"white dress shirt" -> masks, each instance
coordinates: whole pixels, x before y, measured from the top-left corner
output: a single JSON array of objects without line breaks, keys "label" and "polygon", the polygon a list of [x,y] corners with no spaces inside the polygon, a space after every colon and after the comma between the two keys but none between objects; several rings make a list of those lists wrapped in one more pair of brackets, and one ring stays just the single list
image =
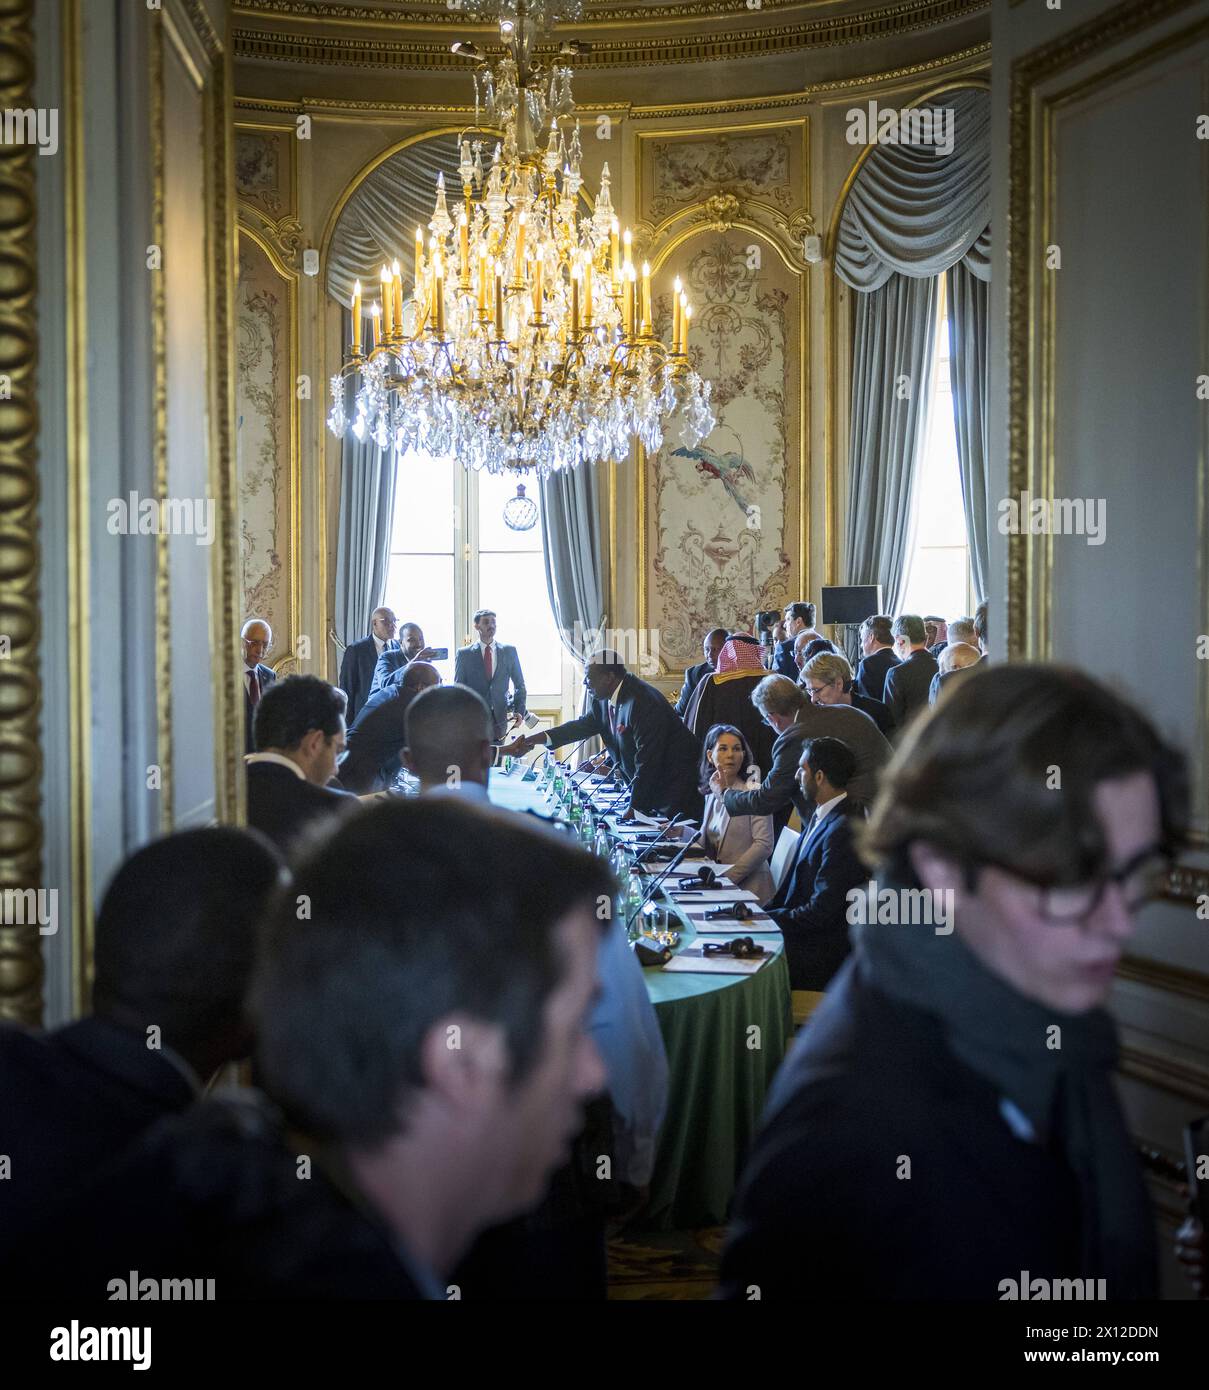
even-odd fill
[{"label": "white dress shirt", "polygon": [[805,833],[810,834],[821,822],[847,795],[846,791],[842,791],[836,796],[816,807]]}]

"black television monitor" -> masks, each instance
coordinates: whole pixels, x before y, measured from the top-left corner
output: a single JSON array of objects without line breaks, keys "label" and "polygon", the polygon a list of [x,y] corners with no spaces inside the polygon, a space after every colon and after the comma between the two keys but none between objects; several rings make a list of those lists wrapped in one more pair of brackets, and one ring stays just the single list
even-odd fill
[{"label": "black television monitor", "polygon": [[821,611],[819,621],[824,625],[837,624],[858,625],[867,618],[882,613],[882,590],[880,585],[825,586],[821,590]]}]

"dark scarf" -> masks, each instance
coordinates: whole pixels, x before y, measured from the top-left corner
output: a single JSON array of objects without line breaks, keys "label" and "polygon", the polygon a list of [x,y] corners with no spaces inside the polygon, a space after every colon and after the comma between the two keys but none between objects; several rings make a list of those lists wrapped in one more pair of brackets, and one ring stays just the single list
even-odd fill
[{"label": "dark scarf", "polygon": [[[1076,1177],[1081,1194],[1082,1278],[1105,1278],[1108,1299],[1157,1297],[1153,1217],[1110,1076],[1118,1058],[1115,1025],[1103,1008],[1072,1016],[1031,1000],[985,967],[955,933],[937,935],[932,925],[867,925],[856,928],[857,949],[870,984],[885,993],[938,1019],[953,1053],[1015,1104],[1029,1120],[1040,1142],[1060,1154]],[[1060,1027],[1061,1047],[1048,1046],[1052,1026]]]}]

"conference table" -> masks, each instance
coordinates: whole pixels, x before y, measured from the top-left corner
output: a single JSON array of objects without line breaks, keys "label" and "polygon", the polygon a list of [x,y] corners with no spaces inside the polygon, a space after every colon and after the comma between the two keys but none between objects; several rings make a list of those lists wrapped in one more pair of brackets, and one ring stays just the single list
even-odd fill
[{"label": "conference table", "polygon": [[[644,969],[644,977],[662,1034],[669,1065],[668,1105],[658,1145],[647,1207],[637,1224],[652,1230],[690,1229],[724,1224],[741,1168],[756,1132],[771,1079],[783,1059],[793,1033],[789,978],[780,931],[736,921],[726,934],[707,937],[716,942],[747,934],[764,947],[767,959],[753,974],[722,974],[667,971],[657,966]],[[493,769],[488,790],[492,802],[512,809],[550,815],[550,807],[521,762],[508,771]],[[669,899],[669,923],[682,935],[675,953],[691,952],[702,943],[683,905]],[[692,872],[687,861],[680,872]]]}]

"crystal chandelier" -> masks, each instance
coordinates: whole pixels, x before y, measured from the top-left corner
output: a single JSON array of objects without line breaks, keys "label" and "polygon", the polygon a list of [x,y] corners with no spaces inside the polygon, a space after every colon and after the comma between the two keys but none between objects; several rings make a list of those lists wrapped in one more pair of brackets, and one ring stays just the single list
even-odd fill
[{"label": "crystal chandelier", "polygon": [[[488,65],[473,44],[454,44],[455,51],[477,62],[475,139],[459,137],[461,206],[451,215],[441,174],[427,240],[416,227],[413,275],[405,278],[398,261],[382,269],[375,296],[356,282],[352,300],[352,340],[340,373],[333,377],[329,429],[339,437],[350,427],[345,408],[346,378],[354,379],[352,433],[403,453],[412,448],[497,474],[507,468],[532,469],[542,477],[584,462],[623,461],[636,437],[650,453],[668,441],[691,448],[714,428],[709,386],[691,366],[688,348],[692,309],[677,279],[673,291],[671,344],[659,340],[652,325],[650,266],[634,267],[629,229],[622,235],[610,202],[608,165],[591,216],[580,215],[581,147],[571,96],[571,68],[555,60],[545,67],[532,56],[538,25],[524,0],[506,0],[499,25],[509,51]],[[488,122],[503,132],[485,171],[477,113],[482,99]],[[582,51],[582,44],[563,42],[561,56]],[[371,334],[362,338],[367,307]]]}]

